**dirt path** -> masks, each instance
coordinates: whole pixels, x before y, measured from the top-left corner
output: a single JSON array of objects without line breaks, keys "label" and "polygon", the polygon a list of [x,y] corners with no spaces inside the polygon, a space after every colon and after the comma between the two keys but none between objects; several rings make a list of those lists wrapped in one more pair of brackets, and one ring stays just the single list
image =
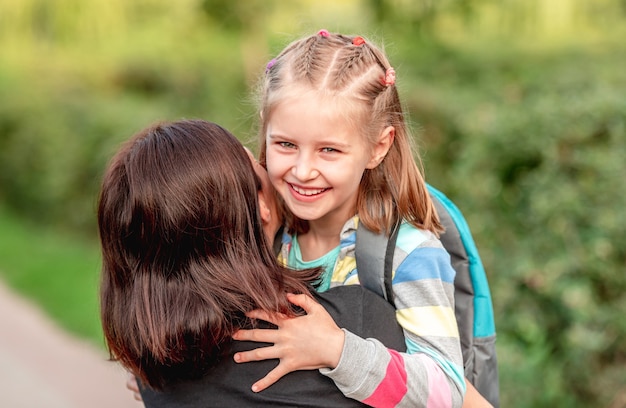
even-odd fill
[{"label": "dirt path", "polygon": [[110,408],[142,408],[143,404],[134,400],[131,394],[125,387],[125,373],[118,365],[107,361],[106,354],[89,343],[73,338],[50,321],[41,310],[12,292],[0,281],[0,407],[9,408]]}]

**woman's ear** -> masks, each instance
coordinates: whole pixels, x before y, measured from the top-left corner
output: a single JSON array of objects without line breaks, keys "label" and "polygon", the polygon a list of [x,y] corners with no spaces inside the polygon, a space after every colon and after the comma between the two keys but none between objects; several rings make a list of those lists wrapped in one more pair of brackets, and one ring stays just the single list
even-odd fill
[{"label": "woman's ear", "polygon": [[393,143],[395,139],[395,127],[391,126],[387,126],[380,134],[377,142],[373,149],[372,153],[371,158],[366,168],[371,169],[375,168],[380,164],[387,154]]},{"label": "woman's ear", "polygon": [[267,204],[263,190],[258,190],[258,197],[259,209],[263,225],[266,226],[270,224],[272,220],[272,216],[270,208]]}]

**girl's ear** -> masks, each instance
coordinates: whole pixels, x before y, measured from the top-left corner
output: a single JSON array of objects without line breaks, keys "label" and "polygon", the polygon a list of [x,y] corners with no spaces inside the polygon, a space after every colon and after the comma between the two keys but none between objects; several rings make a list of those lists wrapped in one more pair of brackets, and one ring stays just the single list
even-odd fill
[{"label": "girl's ear", "polygon": [[373,149],[372,153],[371,158],[366,168],[372,169],[378,166],[382,161],[385,157],[392,145],[395,139],[395,128],[392,126],[388,126],[383,130],[379,136],[376,144]]}]

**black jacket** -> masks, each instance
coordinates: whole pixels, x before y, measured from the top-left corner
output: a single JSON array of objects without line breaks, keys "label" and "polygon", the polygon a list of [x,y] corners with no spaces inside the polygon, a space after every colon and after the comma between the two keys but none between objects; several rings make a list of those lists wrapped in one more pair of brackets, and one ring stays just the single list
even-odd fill
[{"label": "black jacket", "polygon": [[[234,341],[231,352],[202,378],[195,380],[188,380],[168,385],[163,392],[157,392],[147,389],[141,389],[142,397],[146,408],[250,407],[341,407],[364,406],[361,402],[344,397],[331,380],[314,370],[292,372],[267,389],[259,393],[253,393],[250,389],[253,383],[265,376],[269,371],[277,365],[277,360],[271,360],[239,364],[235,363],[232,357],[235,352],[253,349],[265,345],[260,343]],[[338,287],[317,295],[317,299],[331,315],[338,325],[363,338],[373,337],[378,339],[388,347],[400,351],[405,351],[404,336],[395,316],[395,309],[381,297],[357,285]]]}]

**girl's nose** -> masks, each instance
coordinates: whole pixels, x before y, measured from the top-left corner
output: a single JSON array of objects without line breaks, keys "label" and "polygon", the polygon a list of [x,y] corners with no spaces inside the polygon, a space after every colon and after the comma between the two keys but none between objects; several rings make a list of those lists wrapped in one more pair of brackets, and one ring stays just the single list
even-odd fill
[{"label": "girl's nose", "polygon": [[300,154],[297,160],[292,168],[292,174],[300,181],[306,181],[311,180],[319,176],[319,172],[317,171],[311,158],[304,154]]}]

